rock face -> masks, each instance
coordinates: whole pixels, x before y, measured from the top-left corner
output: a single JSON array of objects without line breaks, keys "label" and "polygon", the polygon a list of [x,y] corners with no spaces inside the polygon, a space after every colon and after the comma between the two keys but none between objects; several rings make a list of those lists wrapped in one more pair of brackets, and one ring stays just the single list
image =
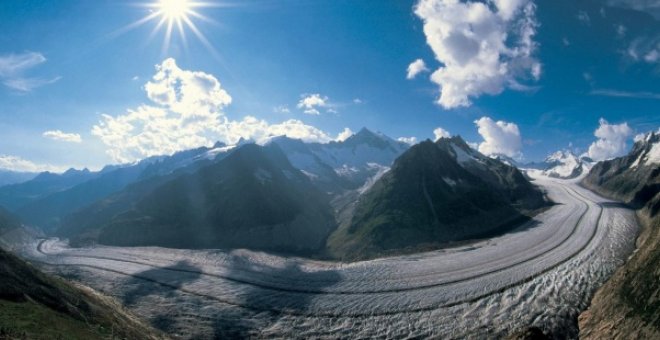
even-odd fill
[{"label": "rock face", "polygon": [[149,194],[138,202],[132,210],[115,216],[100,231],[98,241],[104,244],[125,246],[152,245],[181,248],[244,248],[279,251],[301,254],[319,251],[323,247],[326,238],[335,226],[333,214],[328,197],[313,186],[310,180],[301,172],[293,167],[279,148],[275,146],[262,147],[254,144],[249,144],[241,147],[221,161],[203,168],[196,172],[177,177],[158,186]]},{"label": "rock face", "polygon": [[649,133],[642,139],[636,142],[631,152],[626,156],[598,163],[585,178],[582,183],[589,188],[606,196],[622,200],[639,209],[638,213],[643,229],[638,241],[638,249],[625,265],[619,269],[607,283],[596,293],[588,310],[579,316],[580,338],[589,339],[606,339],[623,338],[656,339],[660,338],[660,159],[660,133]]},{"label": "rock face", "polygon": [[385,174],[367,191],[360,197],[353,211],[352,218],[341,225],[328,240],[328,251],[334,257],[344,259],[365,259],[386,254],[425,248],[448,242],[484,236],[497,232],[525,219],[525,212],[542,206],[544,202],[542,193],[525,179],[518,170],[497,160],[486,157],[471,148],[459,137],[441,139],[437,142],[426,141],[412,147],[396,160],[391,170]]}]

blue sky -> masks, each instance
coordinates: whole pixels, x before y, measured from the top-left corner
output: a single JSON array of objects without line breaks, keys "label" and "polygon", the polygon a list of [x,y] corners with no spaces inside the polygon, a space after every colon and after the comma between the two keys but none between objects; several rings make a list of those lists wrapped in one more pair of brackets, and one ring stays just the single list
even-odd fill
[{"label": "blue sky", "polygon": [[[218,139],[230,142],[243,135],[259,139],[283,131],[295,137],[325,141],[336,138],[346,127],[355,132],[364,126],[394,137],[434,138],[434,129],[440,127],[452,134],[460,134],[484,153],[501,153],[527,160],[538,160],[559,149],[569,148],[606,157],[618,154],[631,145],[634,135],[660,127],[660,7],[651,0],[570,1],[492,0],[483,6],[446,0],[396,1],[225,1],[194,9],[210,20],[189,16],[209,43],[203,43],[185,26],[185,43],[176,29],[165,49],[165,29],[154,30],[160,17],[129,30],[122,29],[157,10],[140,4],[159,3],[155,1],[64,0],[60,1],[9,0],[0,2],[0,167],[19,169],[59,169],[71,166],[97,168],[105,164],[134,160],[155,153],[169,152]],[[210,82],[188,89],[206,95],[175,103],[157,99],[166,83],[151,79],[160,72],[172,76],[173,83],[204,79]],[[407,80],[409,65],[420,58],[428,69]],[[482,14],[483,32],[463,14]],[[189,125],[191,105],[206,114],[192,114],[199,125]],[[483,48],[504,35],[503,46]],[[128,132],[109,122],[128,124],[133,128]],[[175,115],[176,119],[164,121],[162,115]],[[214,107],[200,106],[212,98]],[[152,134],[140,134],[147,124]],[[495,69],[498,75],[481,78]]]}]

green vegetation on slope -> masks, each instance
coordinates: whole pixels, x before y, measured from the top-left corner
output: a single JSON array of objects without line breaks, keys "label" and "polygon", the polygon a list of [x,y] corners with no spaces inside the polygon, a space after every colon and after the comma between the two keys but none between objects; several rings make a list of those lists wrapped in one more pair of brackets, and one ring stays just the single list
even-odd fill
[{"label": "green vegetation on slope", "polygon": [[155,339],[163,337],[122,309],[122,307],[110,298],[102,296],[88,288],[75,286],[63,280],[42,273],[10,253],[0,250],[0,338],[35,339],[107,339],[111,338],[142,339]]}]

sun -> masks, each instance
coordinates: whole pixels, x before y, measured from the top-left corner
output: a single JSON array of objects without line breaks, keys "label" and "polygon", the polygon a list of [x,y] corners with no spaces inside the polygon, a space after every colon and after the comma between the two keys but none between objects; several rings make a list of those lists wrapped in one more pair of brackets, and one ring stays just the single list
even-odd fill
[{"label": "sun", "polygon": [[162,12],[162,15],[169,20],[181,20],[185,17],[187,17],[188,13],[191,9],[191,2],[187,0],[160,0],[157,5],[160,12]]},{"label": "sun", "polygon": [[139,7],[145,7],[150,11],[147,15],[115,32],[113,35],[120,35],[152,21],[156,23],[149,37],[150,41],[159,31],[164,31],[164,35],[162,48],[164,54],[168,51],[175,28],[178,33],[185,47],[187,43],[186,31],[192,32],[200,42],[204,45],[213,53],[217,53],[208,40],[200,30],[194,20],[199,20],[214,24],[218,24],[215,21],[201,14],[200,10],[207,7],[225,7],[228,5],[220,3],[220,0],[212,1],[172,0],[156,0],[151,2],[138,4]]}]

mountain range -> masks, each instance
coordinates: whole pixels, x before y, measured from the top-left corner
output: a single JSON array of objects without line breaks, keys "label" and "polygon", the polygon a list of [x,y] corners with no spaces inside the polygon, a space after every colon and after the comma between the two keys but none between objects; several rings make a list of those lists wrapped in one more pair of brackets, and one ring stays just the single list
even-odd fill
[{"label": "mountain range", "polygon": [[384,254],[403,252],[502,232],[525,219],[547,203],[542,194],[520,171],[496,158],[487,157],[472,149],[459,137],[443,138],[435,142],[425,141],[412,147],[365,128],[343,141],[324,143],[308,143],[285,137],[273,138],[262,146],[243,140],[232,146],[221,144],[179,152],[169,156],[151,157],[134,164],[107,167],[98,172],[71,170],[61,175],[43,174],[28,182],[0,188],[0,196],[9,201],[14,193],[24,200],[8,207],[28,224],[71,240],[72,245],[95,243],[126,246],[149,245],[186,248],[247,248],[344,259],[372,258]]},{"label": "mountain range", "polygon": [[0,169],[0,187],[8,185],[20,183],[25,182],[32,179],[38,175],[38,173],[30,172],[24,172]]}]

